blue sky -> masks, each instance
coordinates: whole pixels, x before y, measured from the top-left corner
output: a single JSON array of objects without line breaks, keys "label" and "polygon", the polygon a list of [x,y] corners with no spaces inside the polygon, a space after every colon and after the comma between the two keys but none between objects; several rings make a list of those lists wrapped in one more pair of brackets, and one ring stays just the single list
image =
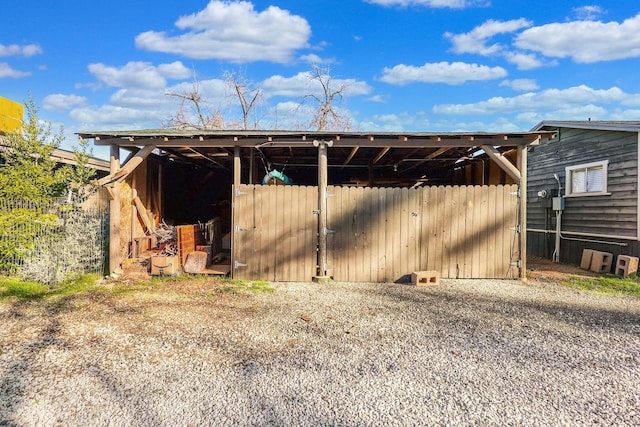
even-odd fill
[{"label": "blue sky", "polygon": [[224,74],[240,76],[263,94],[251,122],[259,128],[293,129],[307,126],[312,105],[304,96],[318,91],[308,74],[314,65],[330,72],[332,88],[345,87],[341,110],[350,120],[352,131],[480,131],[503,132],[528,130],[542,120],[640,120],[640,7],[634,2],[611,1],[437,0],[212,1],[112,0],[108,2],[35,0],[4,2],[0,34],[0,95],[21,103],[31,96],[40,108],[39,117],[65,129],[67,149],[76,143],[72,132],[163,127],[179,107],[179,100],[166,93],[186,93],[196,82],[209,112],[220,112],[228,129],[238,125],[241,115]]}]

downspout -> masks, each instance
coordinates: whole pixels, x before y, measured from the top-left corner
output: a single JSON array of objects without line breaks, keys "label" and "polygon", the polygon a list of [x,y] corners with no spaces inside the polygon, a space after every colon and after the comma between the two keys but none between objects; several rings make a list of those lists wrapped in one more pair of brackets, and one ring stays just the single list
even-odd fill
[{"label": "downspout", "polygon": [[[556,228],[555,245],[555,249],[552,256],[552,261],[558,263],[559,261],[560,248],[561,236],[561,227],[562,209],[556,209]],[[558,184],[558,199],[562,200],[562,186],[559,178],[557,174],[554,174],[554,177]],[[561,206],[555,206],[559,208]]]}]

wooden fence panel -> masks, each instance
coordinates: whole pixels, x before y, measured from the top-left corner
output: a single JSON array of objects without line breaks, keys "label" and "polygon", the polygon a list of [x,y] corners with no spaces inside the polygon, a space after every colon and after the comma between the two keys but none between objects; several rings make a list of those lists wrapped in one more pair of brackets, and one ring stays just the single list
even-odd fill
[{"label": "wooden fence panel", "polygon": [[317,190],[312,187],[284,186],[240,185],[234,196],[234,240],[233,251],[234,263],[233,274],[234,278],[249,280],[298,281],[309,281],[316,273],[316,234],[317,224],[313,212],[317,203]]},{"label": "wooden fence panel", "polygon": [[[517,277],[518,270],[509,264],[517,260],[517,235],[515,230],[517,218],[517,185],[502,186],[445,186],[410,189],[396,188],[329,187],[327,206],[327,271],[336,281],[373,282],[390,282],[405,279],[415,270],[438,270],[444,278],[494,278]],[[241,185],[239,195],[234,198],[234,277],[245,279],[261,279],[285,281],[308,281],[316,274],[317,252],[317,187]]]},{"label": "wooden fence panel", "polygon": [[[500,278],[517,276],[517,269],[510,268],[517,236],[514,229],[517,211],[516,185],[504,186],[446,186],[411,189],[391,188],[335,188],[336,203],[330,204],[332,222],[340,223],[333,238],[334,244],[329,250],[333,251],[332,275],[336,281],[366,281],[385,282],[406,279],[413,270],[438,270],[444,278]],[[343,246],[339,245],[340,240],[347,243]]]}]

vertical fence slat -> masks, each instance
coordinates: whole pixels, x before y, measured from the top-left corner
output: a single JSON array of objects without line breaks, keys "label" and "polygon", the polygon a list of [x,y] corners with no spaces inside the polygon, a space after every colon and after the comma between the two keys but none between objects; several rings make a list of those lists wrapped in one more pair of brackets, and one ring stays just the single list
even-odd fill
[{"label": "vertical fence slat", "polygon": [[468,214],[470,218],[468,218],[467,223],[470,228],[469,238],[471,239],[470,255],[470,263],[469,267],[468,278],[473,278],[475,274],[479,271],[480,229],[481,218],[480,216],[482,187],[473,187],[469,194],[468,202],[470,205],[468,209]]},{"label": "vertical fence slat", "polygon": [[386,236],[385,232],[386,212],[386,205],[385,192],[384,188],[376,188],[375,194],[376,224],[374,244],[376,248],[376,270],[373,276],[376,282],[386,282],[386,259],[385,248]]},{"label": "vertical fence slat", "polygon": [[250,214],[251,217],[248,225],[251,229],[251,233],[253,242],[250,254],[250,259],[247,259],[249,275],[253,280],[257,280],[260,276],[261,272],[261,260],[259,255],[262,248],[262,232],[263,230],[261,221],[262,211],[262,191],[260,191],[260,186],[254,185],[250,185],[246,187],[252,200],[252,208]]},{"label": "vertical fence slat", "polygon": [[317,261],[316,253],[317,239],[317,219],[313,212],[317,207],[317,188],[312,186],[310,186],[301,188],[305,195],[305,208],[303,215],[305,226],[305,275],[307,282],[312,277],[316,275]]}]

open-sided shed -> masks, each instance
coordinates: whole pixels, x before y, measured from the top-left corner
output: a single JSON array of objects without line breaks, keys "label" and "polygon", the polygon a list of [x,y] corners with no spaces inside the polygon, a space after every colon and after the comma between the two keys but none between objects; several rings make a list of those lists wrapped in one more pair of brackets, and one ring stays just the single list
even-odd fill
[{"label": "open-sided shed", "polygon": [[[111,174],[99,182],[109,188],[111,196],[110,265],[114,270],[130,252],[134,241],[153,223],[163,220],[178,224],[204,223],[215,218],[230,238],[232,277],[286,281],[310,280],[314,277],[330,277],[338,281],[391,282],[401,280],[415,271],[436,270],[445,278],[525,277],[526,264],[525,204],[519,196],[526,193],[527,146],[552,135],[547,132],[494,133],[360,132],[246,131],[189,131],[162,129],[130,131],[86,132],[79,135],[111,148]],[[121,151],[130,152],[122,162]]]}]

